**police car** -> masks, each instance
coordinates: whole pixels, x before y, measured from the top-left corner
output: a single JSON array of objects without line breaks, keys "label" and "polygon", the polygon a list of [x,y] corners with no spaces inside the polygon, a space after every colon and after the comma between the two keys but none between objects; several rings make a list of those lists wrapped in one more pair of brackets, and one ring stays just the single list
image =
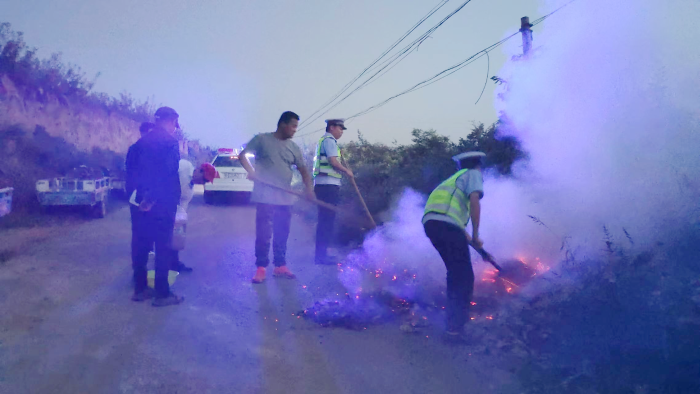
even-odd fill
[{"label": "police car", "polygon": [[[249,198],[253,190],[254,183],[247,178],[247,172],[243,167],[239,159],[238,151],[233,149],[218,149],[217,154],[211,164],[217,169],[218,177],[213,179],[213,182],[207,182],[204,186],[204,202],[211,205],[216,194],[233,193],[244,194],[246,199]],[[251,165],[255,164],[254,157],[252,154],[246,154]]]}]

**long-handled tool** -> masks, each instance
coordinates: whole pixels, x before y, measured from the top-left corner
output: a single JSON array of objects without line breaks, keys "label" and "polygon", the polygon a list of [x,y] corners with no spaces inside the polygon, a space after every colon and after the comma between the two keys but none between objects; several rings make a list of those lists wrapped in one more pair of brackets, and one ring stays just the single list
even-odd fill
[{"label": "long-handled tool", "polygon": [[478,247],[473,244],[473,242],[469,242],[470,246],[481,256],[483,260],[488,262],[501,273],[503,272],[503,269],[497,263],[491,254],[490,254],[486,251],[485,251],[483,247]]},{"label": "long-handled tool", "polygon": [[[277,189],[299,197],[311,202],[322,207],[333,211],[339,214],[345,214],[345,211],[331,204],[321,201],[317,199],[311,199],[304,193],[296,191],[283,187],[270,183],[266,181],[256,178],[253,180],[269,187]],[[373,228],[377,226],[372,222]],[[349,217],[354,218],[352,215],[348,215]]]},{"label": "long-handled tool", "polygon": [[[376,228],[376,223],[373,218],[363,198],[354,178],[355,177],[349,177],[350,180],[362,205],[366,215],[368,219],[373,226],[372,228]],[[344,165],[349,169],[351,169],[350,168],[345,160],[343,158]]]}]

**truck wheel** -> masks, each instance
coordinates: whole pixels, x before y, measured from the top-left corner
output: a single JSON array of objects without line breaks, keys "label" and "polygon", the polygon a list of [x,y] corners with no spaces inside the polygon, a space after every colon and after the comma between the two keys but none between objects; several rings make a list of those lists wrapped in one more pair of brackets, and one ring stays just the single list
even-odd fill
[{"label": "truck wheel", "polygon": [[99,202],[93,207],[95,214],[96,218],[105,218],[107,213],[106,204],[104,200]]},{"label": "truck wheel", "polygon": [[213,192],[204,191],[203,196],[205,204],[213,204]]}]

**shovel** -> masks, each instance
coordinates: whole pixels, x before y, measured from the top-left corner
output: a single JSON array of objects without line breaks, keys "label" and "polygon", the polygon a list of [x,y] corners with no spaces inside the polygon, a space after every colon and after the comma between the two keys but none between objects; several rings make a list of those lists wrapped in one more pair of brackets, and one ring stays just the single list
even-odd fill
[{"label": "shovel", "polygon": [[478,247],[473,244],[473,242],[469,242],[469,245],[481,256],[483,260],[489,263],[500,272],[499,273],[503,273],[503,269],[501,267],[495,260],[491,254],[486,251],[483,247]]},{"label": "shovel", "polygon": [[[299,197],[307,200],[317,205],[322,207],[333,211],[339,214],[344,214],[360,225],[360,220],[355,216],[351,215],[343,210],[331,204],[321,201],[317,199],[311,199],[304,193],[296,191],[283,187],[255,178],[254,181],[275,189],[281,190],[290,194],[295,195]],[[372,229],[375,227],[374,223],[371,223],[371,227],[368,228]],[[360,226],[363,228],[367,227],[364,223]]]}]

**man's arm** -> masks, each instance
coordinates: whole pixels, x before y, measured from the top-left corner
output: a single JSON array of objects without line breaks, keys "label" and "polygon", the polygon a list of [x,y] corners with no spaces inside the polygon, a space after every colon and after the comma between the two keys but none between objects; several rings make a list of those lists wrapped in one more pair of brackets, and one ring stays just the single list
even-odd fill
[{"label": "man's arm", "polygon": [[260,144],[260,137],[261,136],[257,135],[251,139],[243,150],[239,153],[239,160],[244,168],[248,174],[248,179],[255,180],[256,176],[256,172],[254,168],[251,164],[246,155],[250,153],[255,154],[257,151]]},{"label": "man's arm", "polygon": [[337,171],[342,173],[349,177],[354,177],[354,175],[352,171],[348,168],[342,165],[338,159],[338,157],[328,157],[329,162],[333,168]]},{"label": "man's arm", "polygon": [[304,166],[297,166],[298,169],[302,177],[303,182],[305,186],[307,194],[307,198],[311,200],[316,200],[315,194],[313,188],[313,180],[308,169]]},{"label": "man's arm", "polygon": [[247,151],[244,149],[239,155],[239,160],[241,163],[244,169],[247,171],[248,175],[248,179],[253,180],[257,177],[256,176],[255,170],[246,156]]},{"label": "man's arm", "polygon": [[130,197],[132,193],[135,189],[136,182],[135,177],[136,171],[135,173],[136,148],[135,144],[130,146],[127,153],[125,163],[125,189],[128,197]]},{"label": "man's arm", "polygon": [[470,213],[472,225],[472,240],[475,246],[482,247],[483,243],[479,237],[480,213],[480,192],[472,192],[469,197],[470,203]]},{"label": "man's arm", "polygon": [[340,153],[338,145],[336,140],[332,138],[326,138],[323,142],[323,150],[326,154],[330,165],[337,171],[349,177],[353,177],[354,176],[351,170],[343,165],[339,159]]}]

